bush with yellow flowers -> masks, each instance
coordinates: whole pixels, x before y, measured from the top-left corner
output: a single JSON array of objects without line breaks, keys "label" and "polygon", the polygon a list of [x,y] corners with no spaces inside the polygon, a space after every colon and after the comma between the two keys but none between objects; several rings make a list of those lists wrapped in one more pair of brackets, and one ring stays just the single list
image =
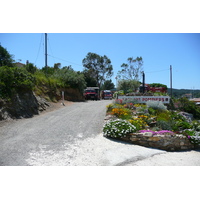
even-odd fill
[{"label": "bush with yellow flowers", "polygon": [[111,112],[112,108],[113,110],[114,104],[110,103],[112,104],[109,104],[105,107],[107,107],[107,112]]},{"label": "bush with yellow flowers", "polygon": [[111,112],[111,114],[116,116],[117,117],[121,119],[127,119],[131,117],[132,115],[131,114],[131,110],[126,108],[113,108]]},{"label": "bush with yellow flowers", "polygon": [[148,127],[148,124],[141,118],[137,117],[137,118],[130,119],[129,122],[133,125],[135,126],[137,131]]}]

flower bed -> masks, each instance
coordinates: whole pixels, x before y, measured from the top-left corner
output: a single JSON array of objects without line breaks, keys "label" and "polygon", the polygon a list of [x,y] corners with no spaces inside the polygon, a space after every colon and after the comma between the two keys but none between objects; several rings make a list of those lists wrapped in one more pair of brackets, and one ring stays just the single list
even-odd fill
[{"label": "flower bed", "polygon": [[107,106],[108,110],[107,113],[111,116],[104,126],[103,129],[104,136],[109,137],[115,138],[135,144],[141,145],[146,147],[150,147],[157,148],[169,151],[173,151],[186,150],[192,149],[199,148],[200,140],[200,121],[188,119],[183,112],[171,111],[167,110],[166,106],[162,105],[159,101],[159,104],[153,103],[148,103],[148,105],[136,104],[129,102],[125,104],[120,104],[119,101],[116,103],[114,103]]}]

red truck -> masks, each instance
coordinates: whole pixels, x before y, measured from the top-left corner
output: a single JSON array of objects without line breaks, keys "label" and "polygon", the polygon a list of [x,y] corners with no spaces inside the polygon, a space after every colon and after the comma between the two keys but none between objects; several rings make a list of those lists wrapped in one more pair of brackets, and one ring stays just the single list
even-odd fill
[{"label": "red truck", "polygon": [[102,99],[110,99],[111,101],[112,97],[112,92],[109,90],[103,90],[102,92],[101,90],[101,95]]},{"label": "red truck", "polygon": [[84,90],[84,94],[85,100],[99,100],[100,99],[99,96],[99,88],[97,87],[89,87]]}]

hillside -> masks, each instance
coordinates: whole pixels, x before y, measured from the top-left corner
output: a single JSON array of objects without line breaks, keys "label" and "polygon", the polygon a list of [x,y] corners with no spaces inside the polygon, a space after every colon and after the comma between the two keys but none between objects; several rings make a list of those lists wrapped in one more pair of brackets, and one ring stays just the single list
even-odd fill
[{"label": "hillside", "polygon": [[[0,69],[0,120],[6,120],[4,119],[14,118],[31,117],[36,114],[38,114],[42,111],[49,107],[50,102],[56,102],[62,99],[62,94],[64,90],[64,99],[71,101],[80,101],[84,100],[82,91],[85,86],[84,81],[83,75],[76,72],[72,69],[66,68],[59,69],[49,68],[45,68],[41,70],[34,68],[30,68],[30,64],[23,67],[15,67],[1,66]],[[46,70],[51,70],[52,73]]]},{"label": "hillside", "polygon": [[[190,97],[191,95],[191,98],[199,98],[200,96],[200,90],[186,89],[176,89],[172,88],[172,92],[174,97],[177,98],[179,98],[189,94]],[[168,94],[172,93],[171,92],[170,88],[168,88]]]}]

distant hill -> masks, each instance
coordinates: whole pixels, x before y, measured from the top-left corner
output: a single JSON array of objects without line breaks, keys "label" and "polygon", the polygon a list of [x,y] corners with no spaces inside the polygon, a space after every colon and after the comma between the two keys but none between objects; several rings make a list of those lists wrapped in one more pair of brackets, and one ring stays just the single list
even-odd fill
[{"label": "distant hill", "polygon": [[[187,96],[193,98],[200,98],[200,90],[184,89],[176,89],[172,88],[172,92],[174,97],[177,98],[184,97],[182,96]],[[171,92],[170,88],[168,88],[168,94],[172,93]]]}]

